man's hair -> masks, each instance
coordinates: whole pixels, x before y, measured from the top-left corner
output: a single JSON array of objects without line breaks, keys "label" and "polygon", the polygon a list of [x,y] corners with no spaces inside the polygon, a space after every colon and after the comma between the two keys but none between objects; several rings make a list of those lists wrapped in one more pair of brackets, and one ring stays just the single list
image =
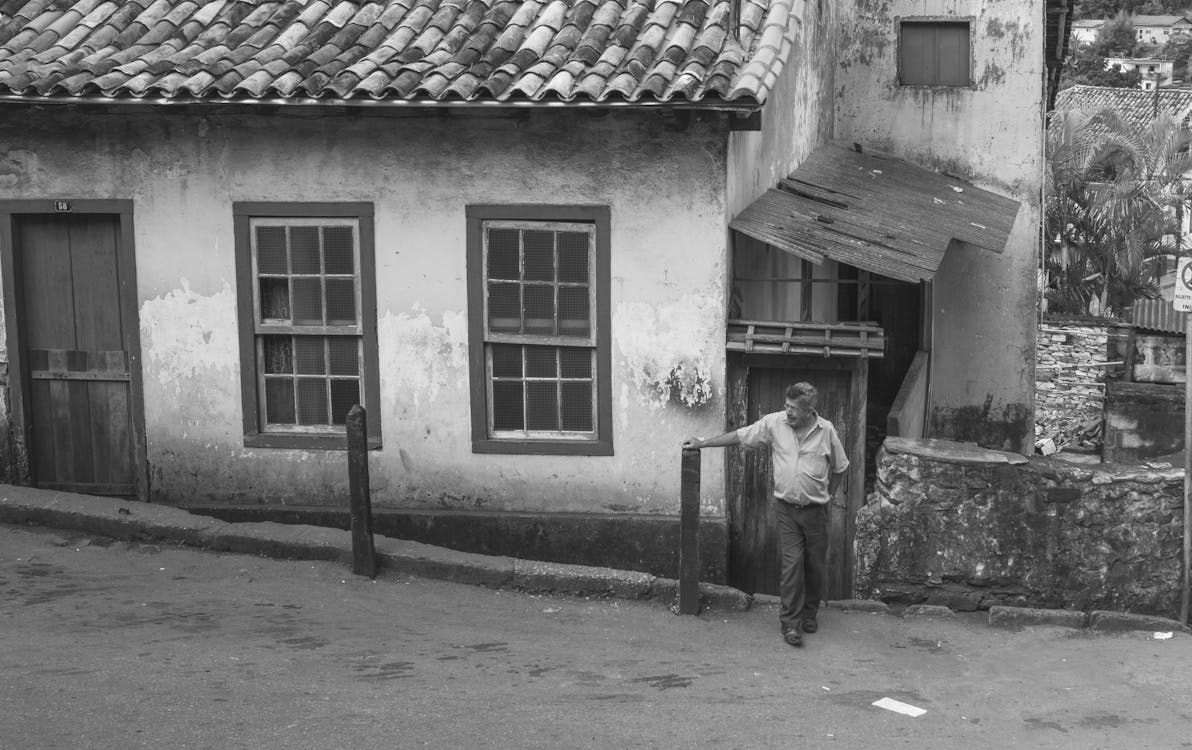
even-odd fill
[{"label": "man's hair", "polygon": [[787,387],[784,394],[786,399],[795,400],[802,398],[808,399],[813,403],[815,403],[818,393],[816,388],[808,382],[799,382]]}]

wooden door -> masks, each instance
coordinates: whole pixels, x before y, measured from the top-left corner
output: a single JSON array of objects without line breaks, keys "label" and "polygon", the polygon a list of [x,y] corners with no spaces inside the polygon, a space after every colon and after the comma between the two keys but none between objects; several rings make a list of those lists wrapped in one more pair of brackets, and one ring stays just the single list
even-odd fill
[{"label": "wooden door", "polygon": [[[846,362],[825,359],[771,358],[756,357],[730,364],[730,428],[737,428],[783,408],[785,388],[795,382],[808,381],[818,389],[818,413],[835,425],[852,464],[839,497],[830,506],[830,539],[827,595],[831,600],[851,597],[853,519],[863,500],[865,397],[864,361]],[[729,584],[750,593],[778,594],[780,563],[772,470],[769,448],[752,449],[729,448],[727,482],[729,538]]]},{"label": "wooden door", "polygon": [[104,495],[136,495],[138,466],[134,457],[133,404],[128,340],[136,336],[135,321],[128,321],[128,302],[121,295],[136,293],[120,280],[120,216],[108,214],[28,214],[14,217],[13,237],[21,315],[20,326],[28,411],[26,422],[31,475],[35,486]]}]

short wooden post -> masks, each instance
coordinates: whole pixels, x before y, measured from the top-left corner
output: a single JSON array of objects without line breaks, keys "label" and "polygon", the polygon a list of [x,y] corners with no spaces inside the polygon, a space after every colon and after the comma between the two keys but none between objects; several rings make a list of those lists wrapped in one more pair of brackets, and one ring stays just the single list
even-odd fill
[{"label": "short wooden post", "polygon": [[352,571],[356,574],[376,578],[376,563],[372,524],[369,480],[366,411],[358,404],[351,407],[346,417],[350,498],[350,511],[353,557]]},{"label": "short wooden post", "polygon": [[679,614],[697,615],[699,611],[699,510],[701,461],[699,449],[684,449],[682,453],[680,495],[679,591]]}]

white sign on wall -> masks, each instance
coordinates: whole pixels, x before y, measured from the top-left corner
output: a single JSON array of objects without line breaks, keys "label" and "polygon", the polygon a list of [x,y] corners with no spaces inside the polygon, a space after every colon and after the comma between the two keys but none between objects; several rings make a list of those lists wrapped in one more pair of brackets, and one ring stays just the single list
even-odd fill
[{"label": "white sign on wall", "polygon": [[1179,257],[1173,300],[1174,310],[1181,312],[1192,312],[1192,257]]}]

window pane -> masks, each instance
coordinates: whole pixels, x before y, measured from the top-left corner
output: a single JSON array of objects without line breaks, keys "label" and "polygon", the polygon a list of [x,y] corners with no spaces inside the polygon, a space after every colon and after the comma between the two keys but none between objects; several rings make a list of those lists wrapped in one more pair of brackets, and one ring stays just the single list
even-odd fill
[{"label": "window pane", "polygon": [[559,288],[559,299],[560,335],[588,336],[590,332],[590,319],[589,286],[568,286]]},{"label": "window pane", "polygon": [[263,369],[266,374],[293,374],[293,362],[292,341],[290,336],[270,335],[263,337]]},{"label": "window pane", "polygon": [[296,365],[298,374],[325,374],[325,362],[324,341],[323,337],[303,336],[295,336],[294,341]]},{"label": "window pane", "polygon": [[328,337],[330,375],[358,375],[360,371],[360,342],[358,338],[340,337]]},{"label": "window pane", "polygon": [[554,286],[545,285],[527,285],[525,287],[525,333],[553,335],[555,331]]},{"label": "window pane", "polygon": [[293,287],[294,323],[298,325],[324,325],[323,315],[321,285],[321,280],[317,278],[293,278],[292,283]]},{"label": "window pane", "polygon": [[319,243],[319,232],[317,227],[305,226],[290,227],[290,235],[292,274],[317,274],[321,272],[322,264],[320,260]]},{"label": "window pane", "polygon": [[492,358],[492,371],[493,377],[502,378],[510,377],[519,379],[522,375],[522,347],[514,345],[499,345],[495,344],[491,346]]},{"label": "window pane", "polygon": [[965,86],[969,85],[969,32],[967,24],[944,23],[939,25],[937,32],[938,48],[938,67],[937,82],[942,85]]},{"label": "window pane", "polygon": [[562,429],[569,430],[590,432],[593,428],[592,411],[592,383],[562,382],[561,386],[562,392]]},{"label": "window pane", "polygon": [[356,310],[355,285],[353,279],[339,279],[327,278],[326,283],[327,305],[327,316],[329,325],[346,325],[355,324],[357,320]]},{"label": "window pane", "polygon": [[519,231],[510,229],[489,229],[488,234],[488,259],[487,271],[489,279],[495,279],[516,280],[520,279],[519,240]]},{"label": "window pane", "polygon": [[288,278],[261,278],[259,282],[260,290],[261,320],[291,320]]},{"label": "window pane", "polygon": [[256,227],[258,273],[264,274],[288,274],[286,253],[285,232],[284,227]]},{"label": "window pane", "polygon": [[[354,379],[346,380],[334,379],[330,381],[331,401],[331,420],[332,424],[340,425],[345,424],[347,414],[352,406],[360,402],[359,381]],[[374,415],[372,419],[378,419],[379,415]]]},{"label": "window pane", "polygon": [[270,378],[266,377],[265,381],[266,423],[277,424],[295,424],[294,390],[292,378]]},{"label": "window pane", "polygon": [[561,348],[559,352],[560,356],[560,373],[562,378],[590,378],[592,357],[590,349]]},{"label": "window pane", "polygon": [[554,233],[549,231],[540,231],[530,230],[524,232],[523,240],[524,244],[524,276],[525,280],[553,281],[555,277],[554,266]]},{"label": "window pane", "polygon": [[570,232],[561,232],[558,236],[558,243],[559,267],[558,271],[559,281],[585,283],[589,282],[589,237],[588,233]]},{"label": "window pane", "polygon": [[489,331],[520,332],[521,328],[520,321],[521,317],[520,284],[498,283],[490,283],[488,287],[489,291]]},{"label": "window pane", "polygon": [[323,227],[324,259],[324,271],[328,274],[355,274],[353,229],[346,226]]},{"label": "window pane", "polygon": [[297,382],[298,410],[298,423],[302,425],[329,424],[328,411],[327,382],[322,378],[299,378]]},{"label": "window pane", "polygon": [[523,414],[523,395],[521,382],[498,381],[493,383],[493,425],[495,430],[519,430],[524,429]]},{"label": "window pane", "polygon": [[558,430],[558,395],[556,382],[526,382],[527,404],[526,413],[527,429],[532,430]]},{"label": "window pane", "polygon": [[544,377],[553,378],[557,377],[556,362],[556,349],[552,347],[526,347],[526,377]]},{"label": "window pane", "polygon": [[923,85],[932,83],[933,44],[934,35],[927,24],[903,22],[900,28],[899,55],[899,68],[900,82],[904,85]]}]

